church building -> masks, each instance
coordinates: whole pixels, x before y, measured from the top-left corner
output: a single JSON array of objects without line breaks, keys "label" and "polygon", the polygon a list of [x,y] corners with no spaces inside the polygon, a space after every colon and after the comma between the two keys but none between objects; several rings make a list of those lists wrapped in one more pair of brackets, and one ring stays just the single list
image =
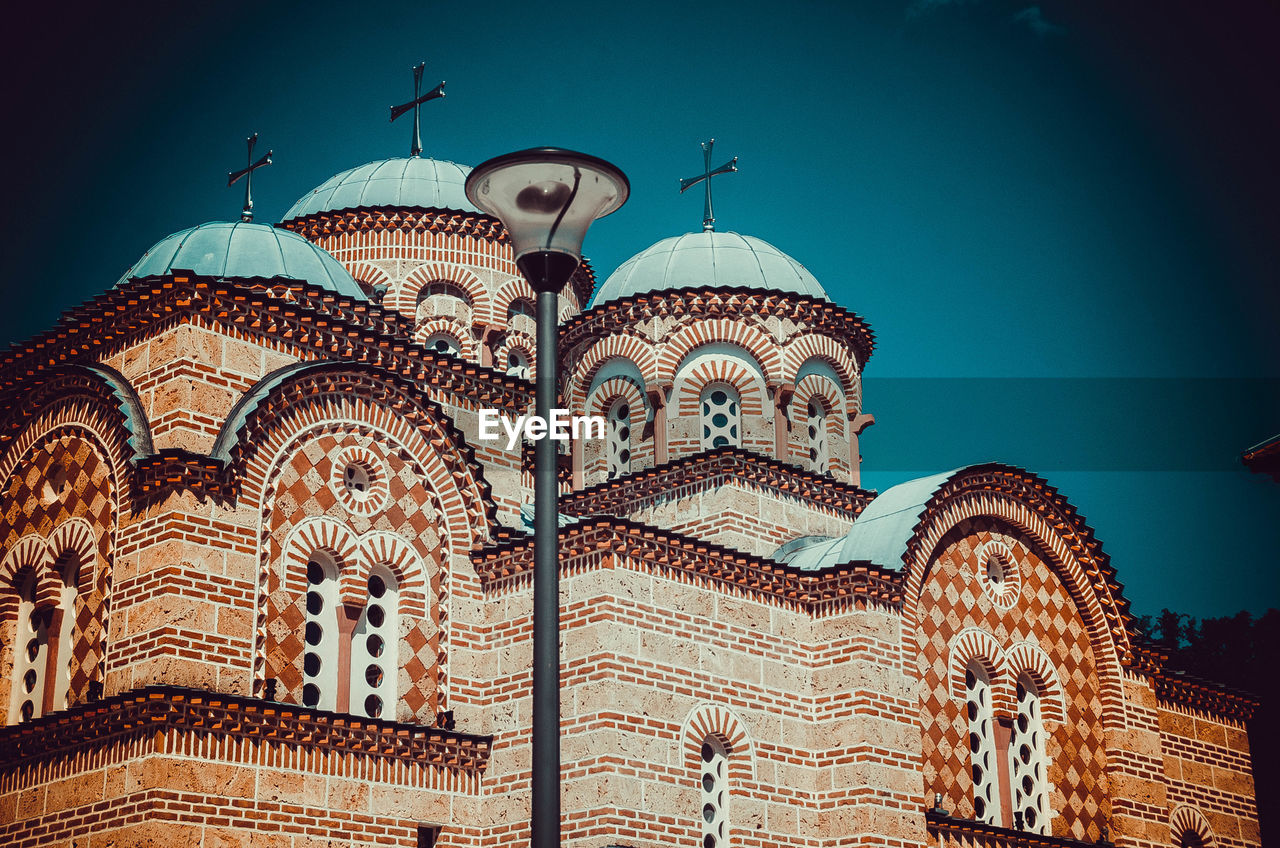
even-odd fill
[{"label": "church building", "polygon": [[[404,846],[513,848],[529,841],[533,445],[479,438],[482,411],[515,418],[533,409],[534,294],[517,269],[503,224],[479,211],[463,193],[469,167],[416,155],[366,163],[323,180],[276,222],[203,222],[163,239],[45,332],[0,354],[0,711],[0,845],[70,848]],[[876,346],[872,328],[790,255],[759,236],[717,231],[710,215],[701,230],[658,240],[604,276],[584,262],[560,296],[561,405],[605,420],[605,436],[564,442],[560,528],[562,835],[567,848],[754,848],[1260,845],[1246,724],[1257,705],[1250,697],[1170,672],[1137,631],[1115,567],[1069,499],[1034,472],[996,462],[942,471],[877,492],[860,487],[861,436],[874,419],[861,385]]]}]

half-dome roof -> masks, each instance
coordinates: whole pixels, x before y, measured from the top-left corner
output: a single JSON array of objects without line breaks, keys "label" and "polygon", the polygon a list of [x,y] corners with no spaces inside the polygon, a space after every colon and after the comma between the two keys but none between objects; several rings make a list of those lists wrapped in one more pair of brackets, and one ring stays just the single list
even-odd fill
[{"label": "half-dome roof", "polygon": [[747,287],[795,293],[809,297],[828,299],[825,291],[813,275],[796,260],[763,240],[730,232],[702,231],[662,240],[627,260],[605,280],[594,297],[593,306],[632,295],[659,291],[689,288]]},{"label": "half-dome roof", "polygon": [[416,157],[373,161],[337,174],[298,200],[281,219],[286,222],[312,215],[347,209],[391,206],[395,207],[448,209],[480,213],[465,196],[464,183],[472,168],[447,161]]},{"label": "half-dome roof", "polygon": [[132,277],[169,274],[175,269],[191,270],[198,275],[220,277],[284,277],[301,280],[351,298],[363,300],[368,299],[346,269],[330,254],[295,233],[268,225],[239,222],[210,222],[172,234],[156,243],[123,275],[117,285],[122,284]]}]

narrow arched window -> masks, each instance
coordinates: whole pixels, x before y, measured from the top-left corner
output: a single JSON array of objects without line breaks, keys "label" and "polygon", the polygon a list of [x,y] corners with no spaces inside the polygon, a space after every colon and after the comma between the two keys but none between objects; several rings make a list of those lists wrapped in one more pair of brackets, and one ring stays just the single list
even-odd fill
[{"label": "narrow arched window", "polygon": [[1020,816],[1023,830],[1048,835],[1048,815],[1044,728],[1042,717],[1039,689],[1031,678],[1024,674],[1017,681],[1017,712],[1012,732],[1010,747],[1010,779],[1015,823]]},{"label": "narrow arched window", "polygon": [[703,389],[700,398],[701,448],[706,449],[740,445],[740,405],[739,394],[735,388],[725,383],[714,383]]},{"label": "narrow arched window", "polygon": [[815,398],[809,400],[807,408],[807,432],[810,466],[811,470],[820,473],[824,473],[828,470],[829,462],[829,452],[827,434],[827,409],[825,405],[820,399]]},{"label": "narrow arched window", "polygon": [[19,586],[18,616],[14,649],[13,679],[9,723],[15,724],[40,717],[43,713],[43,703],[49,647],[48,617],[46,613],[35,611],[36,570],[31,569]]},{"label": "narrow arched window", "polygon": [[75,618],[80,570],[80,562],[76,554],[68,552],[56,563],[55,570],[62,582],[57,609],[49,622],[56,631],[50,635],[50,652],[48,674],[53,676],[52,697],[49,710],[63,710],[69,705],[71,662],[74,651]]},{"label": "narrow arched window", "polygon": [[329,555],[318,550],[309,559],[307,566],[307,591],[305,599],[305,609],[302,700],[305,706],[333,710],[337,708],[339,653],[340,640],[337,565]]},{"label": "narrow arched window", "polygon": [[352,634],[351,648],[350,711],[373,718],[394,719],[398,670],[399,623],[398,618],[398,581],[386,566],[377,566],[371,570],[367,583],[367,600]]},{"label": "narrow arched window", "polygon": [[976,820],[991,824],[1000,824],[998,774],[990,680],[986,670],[980,662],[975,661],[970,663],[965,672],[966,713],[969,732],[968,736],[973,786],[973,801]]},{"label": "narrow arched window", "polygon": [[728,833],[726,807],[728,792],[728,757],[724,746],[718,738],[710,735],[704,739],[701,749],[702,848],[720,848],[727,845]]},{"label": "narrow arched window", "polygon": [[631,406],[625,398],[618,398],[610,406],[606,415],[607,425],[607,457],[608,465],[607,478],[611,479],[629,473],[631,469]]}]

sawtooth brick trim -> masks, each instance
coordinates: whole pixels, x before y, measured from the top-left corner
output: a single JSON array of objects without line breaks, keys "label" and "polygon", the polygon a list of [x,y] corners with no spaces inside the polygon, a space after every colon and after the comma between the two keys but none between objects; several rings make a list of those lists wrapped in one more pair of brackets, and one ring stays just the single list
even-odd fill
[{"label": "sawtooth brick trim", "polygon": [[778,496],[800,499],[852,522],[873,497],[875,493],[820,475],[799,469],[792,465],[739,448],[726,447],[683,457],[563,496],[560,505],[561,512],[579,516],[598,514],[621,515],[645,508],[660,500],[731,483],[759,489]]}]

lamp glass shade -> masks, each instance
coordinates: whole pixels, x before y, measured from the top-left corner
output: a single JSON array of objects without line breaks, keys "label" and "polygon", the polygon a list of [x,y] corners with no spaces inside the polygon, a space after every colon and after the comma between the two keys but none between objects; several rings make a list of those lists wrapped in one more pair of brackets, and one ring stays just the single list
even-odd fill
[{"label": "lamp glass shade", "polygon": [[591,222],[618,209],[629,196],[629,181],[618,168],[596,157],[557,148],[537,148],[496,157],[476,166],[466,180],[465,189],[468,198],[474,205],[502,221],[511,240],[516,259],[535,253],[560,253],[580,260],[585,233]]}]

